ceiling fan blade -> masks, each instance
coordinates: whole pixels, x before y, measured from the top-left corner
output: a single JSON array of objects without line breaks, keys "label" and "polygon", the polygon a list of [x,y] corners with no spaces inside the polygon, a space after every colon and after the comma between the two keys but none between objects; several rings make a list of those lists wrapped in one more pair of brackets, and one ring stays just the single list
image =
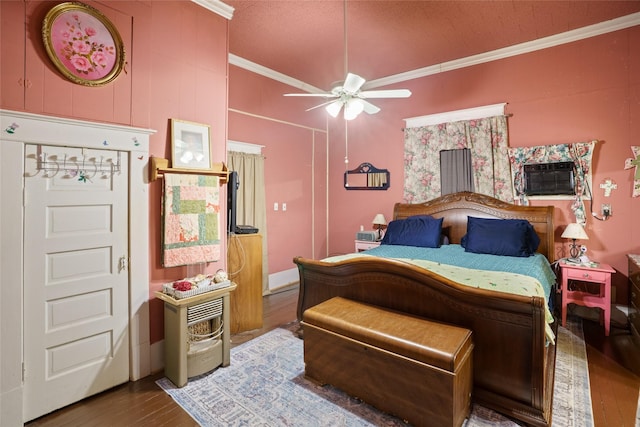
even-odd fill
[{"label": "ceiling fan blade", "polygon": [[343,91],[350,93],[356,93],[362,86],[366,81],[365,79],[357,75],[352,73],[348,73],[346,77],[345,81],[343,85]]},{"label": "ceiling fan blade", "polygon": [[363,100],[361,100],[364,106],[364,111],[369,114],[375,114],[379,112],[380,110],[380,108],[374,105],[367,101]]},{"label": "ceiling fan blade", "polygon": [[398,89],[396,90],[376,90],[362,91],[357,95],[361,98],[369,99],[372,98],[406,98],[411,96],[411,91],[404,89]]},{"label": "ceiling fan blade", "polygon": [[319,97],[332,98],[337,96],[331,93],[289,93],[283,95],[285,96],[300,97]]},{"label": "ceiling fan blade", "polygon": [[335,100],[332,100],[325,102],[307,109],[304,111],[310,111],[321,107],[326,106],[335,102],[336,102]]},{"label": "ceiling fan blade", "polygon": [[326,110],[331,116],[335,118],[341,110],[343,103],[341,100],[335,100],[337,101],[333,101],[326,106]]}]

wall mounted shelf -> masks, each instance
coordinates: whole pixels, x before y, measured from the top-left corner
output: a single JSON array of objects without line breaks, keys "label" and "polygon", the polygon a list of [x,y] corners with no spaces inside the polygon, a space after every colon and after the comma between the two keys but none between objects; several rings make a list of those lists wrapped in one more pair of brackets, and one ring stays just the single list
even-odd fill
[{"label": "wall mounted shelf", "polygon": [[198,169],[174,168],[170,168],[168,159],[154,157],[150,157],[150,181],[153,182],[162,177],[164,173],[178,173],[187,174],[210,175],[218,176],[220,179],[220,184],[226,184],[228,180],[229,171],[224,163],[214,163],[212,169],[204,169],[206,170]]}]

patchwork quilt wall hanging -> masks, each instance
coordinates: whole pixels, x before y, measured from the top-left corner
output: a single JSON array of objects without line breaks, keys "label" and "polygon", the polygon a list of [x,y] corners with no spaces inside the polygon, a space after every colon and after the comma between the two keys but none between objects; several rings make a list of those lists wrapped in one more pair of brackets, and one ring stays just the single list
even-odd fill
[{"label": "patchwork quilt wall hanging", "polygon": [[219,178],[215,176],[210,176],[186,174],[174,174],[164,173],[163,215],[163,253],[162,258],[164,267],[171,267],[206,262],[218,261],[220,257],[220,221]]}]

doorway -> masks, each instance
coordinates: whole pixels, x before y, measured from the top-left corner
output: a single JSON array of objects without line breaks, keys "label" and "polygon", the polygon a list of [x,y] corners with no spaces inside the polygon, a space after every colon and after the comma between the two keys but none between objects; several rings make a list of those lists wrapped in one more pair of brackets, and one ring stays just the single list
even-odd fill
[{"label": "doorway", "polygon": [[24,328],[25,256],[25,234],[27,226],[24,222],[25,203],[23,189],[25,181],[25,158],[26,148],[28,144],[95,150],[119,151],[129,166],[121,171],[128,177],[128,198],[124,210],[128,221],[129,239],[127,243],[129,260],[127,270],[122,273],[128,277],[129,286],[124,310],[127,314],[128,349],[127,354],[128,380],[137,380],[150,374],[152,361],[150,353],[149,314],[149,190],[148,186],[149,166],[149,136],[156,131],[148,129],[62,118],[0,109],[0,204],[0,233],[2,240],[0,251],[0,340],[1,344],[0,369],[4,374],[0,386],[0,425],[22,425],[26,396],[23,375],[23,367],[29,373],[23,350],[25,346],[23,334]]},{"label": "doorway", "polygon": [[129,235],[127,222],[128,178],[127,157],[118,152],[80,148],[33,145],[25,146],[24,211],[25,235],[24,260],[24,420],[28,421],[127,381],[129,377],[128,295],[129,287],[127,268]]}]

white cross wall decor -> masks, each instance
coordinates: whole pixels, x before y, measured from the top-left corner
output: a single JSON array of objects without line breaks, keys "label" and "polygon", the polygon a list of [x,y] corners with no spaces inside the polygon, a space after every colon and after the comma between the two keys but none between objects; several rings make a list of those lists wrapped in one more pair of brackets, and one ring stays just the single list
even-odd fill
[{"label": "white cross wall decor", "polygon": [[632,197],[640,197],[640,146],[632,146],[631,149],[635,158],[626,159],[624,169],[630,169],[635,167],[635,172],[634,177]]},{"label": "white cross wall decor", "polygon": [[617,184],[615,184],[611,179],[607,179],[603,182],[605,183],[600,184],[600,188],[605,190],[604,191],[604,196],[606,197],[610,197],[611,193],[612,190],[617,189]]}]

